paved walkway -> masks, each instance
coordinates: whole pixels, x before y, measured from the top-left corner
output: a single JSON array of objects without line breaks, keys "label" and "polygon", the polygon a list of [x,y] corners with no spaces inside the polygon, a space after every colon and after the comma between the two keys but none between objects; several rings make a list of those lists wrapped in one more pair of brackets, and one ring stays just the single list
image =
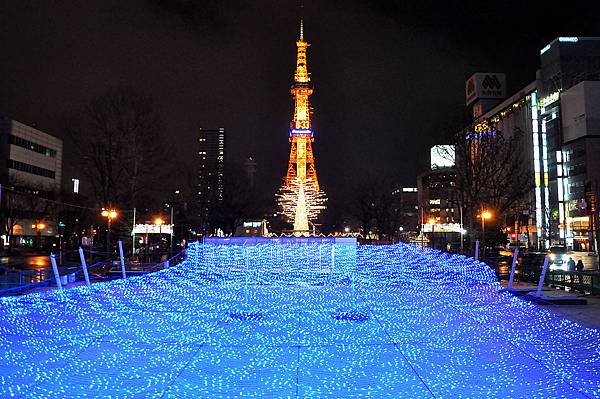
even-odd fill
[{"label": "paved walkway", "polygon": [[0,397],[43,398],[109,397],[114,398],[188,398],[225,397],[344,398],[359,397],[456,398],[507,397],[600,398],[600,331],[578,325],[557,314],[502,292],[490,268],[467,258],[436,253],[402,244],[384,247],[360,247],[355,266],[336,264],[324,269],[321,249],[263,248],[241,254],[228,248],[214,248],[208,265],[192,252],[189,261],[156,274],[71,289],[0,299]]},{"label": "paved walkway", "polygon": [[[576,292],[572,292],[559,289],[551,288],[544,286],[542,295],[555,297],[568,296],[575,296],[587,299],[587,305],[536,305],[539,307],[561,316],[566,319],[580,324],[586,327],[600,329],[600,296],[596,295],[586,295]],[[514,288],[537,288],[537,285],[519,282],[514,282]],[[507,281],[502,281],[503,286],[507,285]]]}]

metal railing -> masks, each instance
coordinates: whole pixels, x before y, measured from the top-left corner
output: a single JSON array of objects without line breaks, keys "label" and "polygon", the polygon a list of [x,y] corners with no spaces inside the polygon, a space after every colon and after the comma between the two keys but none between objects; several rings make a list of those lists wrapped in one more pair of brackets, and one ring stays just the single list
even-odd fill
[{"label": "metal railing", "polygon": [[[27,265],[21,264],[12,264],[10,265],[0,265],[0,296],[22,295],[47,287],[56,288],[58,284],[52,267],[35,270],[21,269]],[[86,266],[90,283],[105,281],[123,278],[123,269],[120,258],[114,259],[114,255],[96,251],[84,250],[84,255],[86,262]],[[185,249],[177,254],[169,258],[163,254],[159,262],[145,263],[129,260],[122,262],[127,276],[141,275],[161,270],[176,265],[185,259]],[[84,270],[80,262],[76,262],[73,258],[68,265],[61,265],[57,267],[61,286],[78,285],[87,283]],[[105,259],[93,262],[100,257]],[[80,252],[76,250],[71,252]]]},{"label": "metal railing", "polygon": [[557,271],[547,272],[545,279],[545,284],[555,287],[569,287],[570,290],[595,294],[600,294],[600,275],[596,272],[577,272]]},{"label": "metal railing", "polygon": [[[596,271],[573,272],[558,270],[548,270],[544,277],[544,284],[552,287],[564,289],[569,287],[569,290],[576,291],[583,293],[600,294],[600,273]],[[542,273],[542,264],[528,264],[526,265],[517,265],[515,272],[514,281],[538,284],[540,278]],[[492,268],[499,280],[508,280],[510,273],[510,257],[501,257],[497,258],[487,258],[482,260]]]}]

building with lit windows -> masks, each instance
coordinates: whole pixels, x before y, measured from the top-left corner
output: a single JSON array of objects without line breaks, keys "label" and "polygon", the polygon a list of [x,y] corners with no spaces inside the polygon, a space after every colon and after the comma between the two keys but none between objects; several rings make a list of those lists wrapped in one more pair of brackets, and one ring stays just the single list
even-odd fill
[{"label": "building with lit windows", "polygon": [[420,221],[418,199],[418,191],[417,187],[411,187],[399,187],[393,190],[392,193],[394,209],[398,219],[399,229],[399,233],[407,233],[411,232],[413,233],[419,231],[420,225]]},{"label": "building with lit windows", "polygon": [[42,191],[55,192],[60,190],[62,175],[62,159],[63,143],[61,139],[19,122],[5,117],[0,117],[0,140],[2,147],[0,169],[2,183],[5,185],[12,181],[18,182],[22,185]]},{"label": "building with lit windows", "polygon": [[486,124],[494,132],[501,132],[508,137],[518,132],[522,134],[518,149],[521,153],[525,168],[531,170],[532,184],[532,190],[524,202],[524,206],[518,215],[509,215],[506,222],[511,228],[511,241],[524,244],[531,249],[545,247],[543,233],[548,213],[545,198],[548,191],[548,179],[543,176],[544,154],[539,129],[537,94],[537,82],[534,81],[488,110],[475,120],[474,125]]},{"label": "building with lit windows", "polygon": [[[36,197],[49,198],[60,191],[62,174],[63,143],[61,139],[14,120],[0,116],[0,180],[3,205],[9,218],[14,214],[13,238],[14,244],[21,245],[27,237],[42,236],[53,236],[56,232],[56,223],[51,220],[45,220],[42,215],[37,215],[46,207],[37,204],[44,204],[42,198],[38,201]],[[20,193],[12,197],[11,193]],[[34,226],[44,226],[38,229]]]},{"label": "building with lit windows", "polygon": [[[541,66],[536,75],[536,80],[503,101],[492,106],[490,102],[475,104],[473,108],[474,121],[473,126],[484,124],[494,130],[510,134],[517,129],[525,134],[521,149],[525,160],[524,166],[530,169],[533,181],[529,202],[532,207],[514,222],[520,234],[519,241],[526,240],[534,248],[542,249],[554,245],[564,245],[575,250],[596,250],[598,237],[598,211],[596,206],[600,183],[600,162],[597,156],[600,149],[600,38],[561,37],[554,40],[540,51]],[[469,81],[467,81],[467,101],[469,101]]]},{"label": "building with lit windows", "polygon": [[225,166],[226,138],[225,128],[221,128],[215,129],[200,129],[198,141],[198,177],[197,192],[199,204],[200,216],[204,224],[203,229],[209,228],[207,221],[216,208],[223,199]]},{"label": "building with lit windows", "polygon": [[541,133],[547,137],[548,153],[548,172],[550,184],[549,199],[551,233],[549,237],[552,242],[566,245],[571,249],[587,251],[598,249],[598,212],[596,204],[600,188],[600,165],[598,158],[600,147],[600,38],[560,37],[553,41],[541,50],[541,68],[538,74],[538,81],[540,124]]},{"label": "building with lit windows", "polygon": [[417,177],[417,191],[420,232],[428,234],[430,244],[438,247],[445,247],[447,243],[458,243],[462,229],[462,214],[456,185],[457,179],[455,164],[454,145],[436,145],[431,148],[431,167],[429,171],[421,174]]}]

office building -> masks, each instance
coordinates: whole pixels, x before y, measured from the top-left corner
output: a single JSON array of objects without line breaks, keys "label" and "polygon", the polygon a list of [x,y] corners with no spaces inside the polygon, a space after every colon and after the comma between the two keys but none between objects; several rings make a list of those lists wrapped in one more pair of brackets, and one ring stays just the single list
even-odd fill
[{"label": "office building", "polygon": [[[62,173],[63,141],[58,138],[32,127],[6,117],[0,117],[0,182],[2,186],[2,198],[4,210],[4,215],[7,219],[7,224],[12,231],[13,244],[26,244],[28,237],[43,236],[53,236],[56,232],[56,223],[44,213],[48,207],[44,198],[50,198],[60,190],[61,186]],[[4,237],[5,245],[9,237]]]},{"label": "office building", "polygon": [[[596,250],[598,238],[598,217],[597,200],[600,188],[600,164],[598,157],[600,146],[600,38],[561,37],[554,40],[540,51],[540,67],[534,81],[505,100],[493,106],[489,98],[484,102],[476,101],[476,95],[470,94],[469,86],[474,84],[467,81],[467,105],[473,104],[474,123],[466,130],[478,132],[483,125],[487,133],[494,134],[501,131],[508,136],[518,130],[524,134],[521,147],[525,167],[531,172],[532,191],[526,201],[531,206],[515,222],[520,241],[526,239],[529,245],[536,249],[543,249],[555,245],[565,245],[571,249],[587,251]],[[487,78],[489,84],[495,79]],[[485,80],[480,77],[475,83]]]},{"label": "office building", "polygon": [[225,128],[221,128],[215,129],[200,129],[198,141],[198,180],[197,191],[200,211],[200,216],[203,221],[203,230],[208,229],[210,216],[214,213],[220,202],[223,202],[224,188],[226,138]]}]

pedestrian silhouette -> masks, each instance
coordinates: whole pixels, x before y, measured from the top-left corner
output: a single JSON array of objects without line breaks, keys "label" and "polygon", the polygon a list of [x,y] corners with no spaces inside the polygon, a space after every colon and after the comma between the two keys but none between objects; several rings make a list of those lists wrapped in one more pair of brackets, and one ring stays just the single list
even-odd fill
[{"label": "pedestrian silhouette", "polygon": [[584,268],[584,265],[581,259],[579,259],[575,267],[575,270],[578,272],[583,272]]},{"label": "pedestrian silhouette", "polygon": [[569,257],[569,261],[567,263],[567,271],[572,272],[576,271],[575,270],[575,266],[576,266],[575,262],[572,257]]},{"label": "pedestrian silhouette", "polygon": [[573,283],[574,281],[574,277],[572,273],[575,272],[575,266],[576,266],[575,262],[572,257],[569,257],[569,261],[567,263],[567,271],[569,272],[570,276],[570,282]]}]

